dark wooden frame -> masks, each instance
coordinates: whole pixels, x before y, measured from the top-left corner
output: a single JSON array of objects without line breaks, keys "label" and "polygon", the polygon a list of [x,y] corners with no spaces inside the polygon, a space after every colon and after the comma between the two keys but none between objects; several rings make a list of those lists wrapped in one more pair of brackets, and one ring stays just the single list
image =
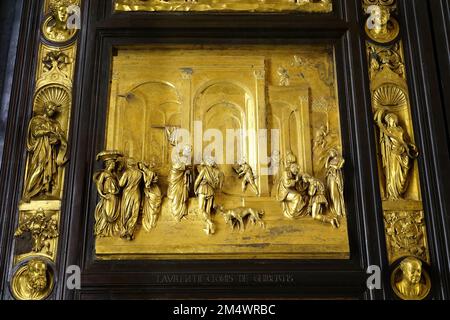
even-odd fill
[{"label": "dark wooden frame", "polygon": [[[365,21],[360,0],[335,0],[335,11],[330,15],[283,14],[113,13],[110,0],[84,0],[83,21],[80,37],[70,140],[71,159],[66,174],[57,267],[59,281],[51,298],[63,299],[134,298],[321,298],[384,299],[393,298],[388,282],[389,270],[387,259],[376,160],[375,134],[372,119],[363,26]],[[313,260],[289,261],[242,261],[238,264],[228,261],[99,261],[93,258],[93,209],[97,198],[91,176],[98,166],[95,162],[95,154],[102,149],[110,75],[110,61],[114,45],[157,43],[288,43],[317,42],[334,44],[336,50],[337,74],[346,165],[346,199],[349,204],[349,232],[352,256],[349,261]],[[416,137],[423,156],[419,159],[432,264],[433,298],[449,298],[448,232],[449,228],[448,213],[450,201],[444,197],[450,187],[445,179],[441,179],[450,169],[443,103],[436,62],[443,55],[436,55],[433,39],[426,37],[430,22],[427,15],[430,9],[425,0],[399,0],[399,14],[405,46]],[[17,61],[23,62],[17,66],[6,139],[4,163],[1,174],[0,208],[4,218],[0,246],[0,272],[4,299],[11,299],[8,288],[11,265],[14,229],[17,222],[17,206],[21,192],[25,160],[25,141],[27,124],[30,119],[34,80],[30,75],[36,64],[39,25],[43,18],[38,13],[43,0],[26,2]],[[295,280],[284,285],[279,284],[212,282],[205,280],[206,275],[239,273],[288,274]],[[82,289],[77,291],[68,290],[65,285],[65,269],[71,265],[80,265],[82,270]],[[377,264],[383,271],[383,289],[370,291],[366,287],[366,267]],[[157,278],[164,274],[180,275],[203,274],[204,282],[162,284]],[[429,69],[420,68],[424,60]],[[419,59],[413,52],[422,54]]]}]

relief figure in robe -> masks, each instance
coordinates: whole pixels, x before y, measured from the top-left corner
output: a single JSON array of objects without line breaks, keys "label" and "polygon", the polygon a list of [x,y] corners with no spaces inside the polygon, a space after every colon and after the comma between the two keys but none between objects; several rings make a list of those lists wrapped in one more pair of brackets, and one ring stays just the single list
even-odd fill
[{"label": "relief figure in robe", "polygon": [[385,180],[386,198],[390,200],[397,200],[402,199],[408,187],[409,181],[409,173],[412,167],[412,161],[418,157],[418,151],[415,145],[408,141],[407,135],[405,131],[399,124],[399,120],[397,115],[393,113],[386,113],[382,108],[375,113],[375,119],[380,131],[380,141],[379,139],[382,161],[382,165],[384,170]]},{"label": "relief figure in robe", "polygon": [[204,231],[208,234],[215,234],[215,227],[211,217],[211,213],[214,207],[214,200],[216,192],[222,189],[224,180],[224,175],[218,167],[214,159],[207,157],[202,165],[199,166],[199,173],[195,182],[194,187],[195,194],[198,198],[199,212],[206,224]]},{"label": "relief figure in robe", "polygon": [[29,155],[26,178],[24,188],[23,201],[28,202],[33,198],[42,194],[46,196],[51,196],[57,184],[58,170],[68,161],[67,156],[67,140],[59,122],[53,118],[61,107],[50,101],[46,101],[43,107],[43,114],[34,116],[31,120],[28,128],[27,149]]},{"label": "relief figure in robe", "polygon": [[314,220],[317,220],[322,222],[331,224],[335,228],[339,228],[339,222],[337,218],[331,218],[323,214],[324,209],[328,206],[328,202],[326,198],[326,190],[324,184],[319,180],[307,174],[302,176],[303,181],[308,185],[308,189],[309,201],[308,210]]},{"label": "relief figure in robe", "polygon": [[121,237],[128,240],[133,240],[140,209],[141,197],[140,185],[142,178],[142,173],[139,169],[136,160],[129,158],[126,161],[126,167],[119,181],[119,185],[122,189],[121,210],[121,225],[122,223]]},{"label": "relief figure in robe", "polygon": [[170,210],[174,218],[175,218],[179,221],[188,214],[188,210],[189,190],[192,178],[191,175],[190,163],[191,155],[191,148],[187,146],[183,148],[182,156],[175,156],[172,162],[172,166],[170,170],[168,181],[169,182],[167,195],[170,203]]},{"label": "relief figure in robe", "polygon": [[290,152],[288,152],[286,156],[284,166],[277,189],[277,201],[282,202],[282,209],[284,216],[290,219],[296,219],[307,215],[307,203],[304,199],[300,190],[301,176],[299,173],[299,169],[295,155]]},{"label": "relief figure in robe", "polygon": [[143,163],[139,163],[139,169],[143,172],[144,188],[144,194],[142,216],[142,224],[145,231],[151,231],[151,229],[156,227],[156,223],[160,212],[162,199],[162,194],[160,189],[158,185],[158,175],[154,170],[155,164],[149,165]]},{"label": "relief figure in robe", "polygon": [[110,237],[116,235],[120,230],[119,215],[120,217],[120,189],[116,169],[116,162],[118,158],[122,156],[119,152],[111,151],[112,152],[106,151],[99,153],[96,159],[104,161],[105,169],[95,174],[94,179],[100,199],[96,207],[95,214],[95,223],[94,234],[99,237]]},{"label": "relief figure in robe", "polygon": [[332,213],[339,217],[344,217],[346,214],[346,210],[344,200],[344,180],[342,171],[345,161],[343,157],[334,149],[331,149],[325,165],[326,170],[327,186],[328,193],[330,201],[330,208]]}]

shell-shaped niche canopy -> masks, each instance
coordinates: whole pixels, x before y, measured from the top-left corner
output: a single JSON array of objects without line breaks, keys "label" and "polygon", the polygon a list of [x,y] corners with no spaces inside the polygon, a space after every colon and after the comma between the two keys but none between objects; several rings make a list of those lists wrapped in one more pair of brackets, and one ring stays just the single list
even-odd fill
[{"label": "shell-shaped niche canopy", "polygon": [[388,84],[381,86],[375,90],[373,96],[373,100],[376,107],[393,108],[399,108],[405,106],[407,103],[407,96],[405,92],[399,87],[393,84]]},{"label": "shell-shaped niche canopy", "polygon": [[39,112],[43,111],[43,108],[46,103],[51,102],[55,104],[62,110],[69,108],[71,99],[69,92],[64,86],[51,84],[40,89],[37,93],[35,97],[34,106],[34,110]]}]

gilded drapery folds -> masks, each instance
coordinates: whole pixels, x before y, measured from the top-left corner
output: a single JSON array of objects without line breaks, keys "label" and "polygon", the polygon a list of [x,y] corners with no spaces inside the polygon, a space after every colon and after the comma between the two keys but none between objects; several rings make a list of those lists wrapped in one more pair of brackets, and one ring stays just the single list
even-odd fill
[{"label": "gilded drapery folds", "polygon": [[401,299],[424,299],[430,291],[431,282],[426,270],[422,267],[422,263],[430,263],[420,186],[417,160],[420,156],[420,151],[414,141],[414,133],[405,66],[403,43],[399,36],[400,27],[395,17],[397,6],[396,0],[363,0],[363,7],[368,17],[365,24],[365,29],[368,39],[366,43],[374,123],[376,128],[376,136],[378,155],[378,164],[383,207],[387,248],[389,262],[393,265],[404,259],[393,273],[391,281],[393,292]]},{"label": "gilded drapery folds", "polygon": [[22,195],[19,203],[14,254],[10,286],[13,297],[20,300],[42,300],[50,296],[54,287],[55,271],[61,213],[61,204],[64,188],[64,172],[70,158],[68,136],[72,103],[73,82],[76,64],[77,36],[80,25],[80,10],[81,0],[46,0],[43,9],[45,17],[41,26],[41,35],[35,79],[35,92],[32,106],[32,115],[28,125],[26,137],[26,150],[27,156]]},{"label": "gilded drapery folds", "polygon": [[[108,295],[149,298],[159,295],[157,288],[172,287],[165,295],[183,297],[183,288],[208,287],[194,296],[233,294],[227,287],[254,288],[235,293],[243,298],[257,291],[260,296],[379,298],[423,299],[429,295],[433,279],[433,298],[446,297],[443,235],[446,204],[441,196],[446,185],[438,178],[445,164],[440,116],[439,78],[432,41],[422,41],[433,25],[434,40],[441,36],[435,12],[424,5],[390,0],[220,0],[42,0],[24,2],[11,98],[5,144],[2,229],[2,298],[28,299],[82,298]],[[391,265],[392,286],[363,295],[365,264]],[[83,267],[82,290],[73,291],[61,281],[72,278],[63,270],[73,264]],[[224,155],[204,156],[212,145],[237,150],[230,162]],[[81,31],[76,28],[77,7],[83,5],[89,18]],[[134,282],[118,283],[138,266],[143,266]],[[243,281],[234,273],[248,267],[255,269]],[[227,144],[227,129],[244,143]],[[190,135],[186,149],[180,148],[184,131]],[[177,259],[190,270],[173,269]],[[267,130],[268,138],[260,142],[257,133]],[[207,260],[215,260],[205,264],[220,267],[218,271],[201,265]],[[420,82],[429,79],[430,85],[420,89]],[[151,289],[137,292],[143,282]],[[326,276],[336,271],[342,279]],[[433,105],[438,116],[428,115]],[[433,262],[433,278],[427,268]],[[227,273],[220,279],[213,273]]]},{"label": "gilded drapery folds", "polygon": [[222,259],[348,259],[350,254],[347,227],[347,214],[344,199],[345,163],[340,124],[339,99],[336,88],[334,48],[328,45],[168,45],[149,44],[139,48],[120,47],[112,62],[110,94],[105,131],[105,151],[97,150],[100,169],[93,178],[98,194],[95,215],[95,252],[98,259],[110,260],[125,259]]}]

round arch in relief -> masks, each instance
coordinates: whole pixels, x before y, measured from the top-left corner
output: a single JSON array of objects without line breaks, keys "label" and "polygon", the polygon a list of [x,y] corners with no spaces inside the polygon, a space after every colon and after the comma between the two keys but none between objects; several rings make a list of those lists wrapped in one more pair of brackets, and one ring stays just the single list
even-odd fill
[{"label": "round arch in relief", "polygon": [[[204,115],[208,114],[211,110],[222,105],[226,105],[233,108],[237,109],[240,115],[240,119],[236,119],[239,123],[245,130],[246,126],[246,117],[245,112],[241,106],[233,102],[225,101],[216,101],[209,105],[208,107],[206,111],[205,109]],[[235,116],[232,117],[236,118]]]},{"label": "round arch in relief", "polygon": [[151,80],[153,81],[149,81],[141,83],[137,85],[136,85],[126,92],[129,93],[133,93],[138,89],[143,86],[148,85],[160,85],[165,86],[173,90],[174,91],[178,101],[181,102],[181,95],[179,91],[177,89],[175,85],[167,81],[159,80]]},{"label": "round arch in relief", "polygon": [[[300,147],[301,143],[300,128],[300,120],[298,112],[298,108],[286,101],[282,100],[276,100],[271,102],[270,111],[270,115],[273,119],[277,119],[279,124],[280,136],[280,152],[283,158],[285,152],[289,149],[295,148],[297,150],[289,150],[295,153],[297,153],[301,151]],[[291,120],[293,116],[296,124],[297,144],[293,145],[291,142]],[[275,108],[276,105],[281,106],[281,108]],[[301,155],[297,154],[295,155],[298,157]]]},{"label": "round arch in relief", "polygon": [[[173,96],[171,96],[169,100],[165,100],[158,104],[158,107],[162,107],[172,105],[177,105],[181,108],[181,98],[179,93],[175,86],[169,82],[157,80],[151,80],[153,81],[148,81],[135,86],[127,92],[127,95],[131,94],[133,99],[137,99],[141,103],[145,105],[149,105],[148,95],[140,89],[145,86],[149,85],[153,85],[160,86],[163,88],[173,92]],[[155,111],[163,114],[164,121],[166,121],[166,116],[164,112],[158,108]],[[147,115],[146,108],[143,110],[145,122],[147,120],[146,113]],[[129,105],[133,100],[129,101],[127,98],[126,101]],[[144,127],[147,124],[143,123]]]},{"label": "round arch in relief", "polygon": [[[251,103],[248,107],[250,107],[253,109],[253,113],[256,118],[256,104],[254,96],[249,88],[244,84],[240,82],[235,80],[219,79],[214,79],[207,81],[199,86],[195,92],[193,102],[194,112],[199,112],[198,108],[196,108],[198,101],[201,97],[204,92],[213,86],[218,85],[231,85],[238,89],[243,91]],[[227,103],[231,103],[239,108],[239,109],[243,115],[242,119],[244,128],[247,128],[247,121],[251,121],[247,115],[250,114],[249,110],[245,110],[240,106],[234,103],[228,101]],[[224,101],[215,101],[214,104],[217,104]]]},{"label": "round arch in relief", "polygon": [[[241,118],[239,122],[242,130],[247,130],[249,126],[248,122],[252,120],[247,116],[252,114],[256,117],[256,106],[253,94],[249,88],[239,81],[222,79],[214,79],[206,82],[199,86],[195,93],[193,101],[194,111],[194,119],[203,118],[213,108],[221,104],[229,104],[239,111]],[[244,107],[231,101],[225,101],[217,100],[207,104],[206,106],[207,110],[201,110],[199,103],[199,101],[203,94],[210,88],[219,85],[230,86],[243,93]],[[241,153],[247,157],[248,146],[247,139],[242,139],[242,147]],[[246,102],[250,100],[250,103]],[[206,107],[203,104],[202,107]],[[203,112],[203,115],[199,114]]]},{"label": "round arch in relief", "polygon": [[[203,120],[204,130],[213,129],[217,128],[209,128],[209,124],[212,119],[222,116],[221,114],[210,113],[215,108],[219,108],[224,107],[229,108],[234,110],[238,114],[229,113],[230,118],[237,123],[239,129],[244,129],[241,133],[240,140],[241,141],[240,148],[240,153],[238,153],[247,157],[247,142],[245,138],[245,133],[247,126],[245,118],[245,114],[242,109],[242,107],[234,103],[228,102],[217,102],[210,106],[205,111]],[[227,143],[226,139],[228,139],[227,133],[223,132],[224,136],[223,137],[223,143],[225,144]],[[235,128],[227,128],[230,129],[237,129]],[[226,150],[223,151],[226,152]]]},{"label": "round arch in relief", "polygon": [[[175,119],[174,115],[182,113],[180,109],[182,105],[180,95],[175,86],[169,82],[157,80],[152,80],[135,85],[127,93],[126,103],[131,106],[137,106],[138,118],[133,125],[129,125],[125,128],[122,128],[122,137],[128,137],[128,140],[133,141],[133,147],[129,148],[134,157],[145,160],[148,160],[153,154],[151,142],[155,135],[159,136],[158,140],[162,142],[160,153],[164,156],[161,162],[166,162],[166,155],[169,149],[168,143],[164,138],[164,132],[163,127],[168,124],[169,117]],[[131,109],[121,108],[122,115],[121,119],[127,119],[126,114]],[[159,93],[161,92],[164,94],[157,94],[152,96],[152,90]],[[134,120],[137,115],[133,115]],[[172,124],[176,126],[181,124]],[[130,99],[127,95],[131,95]],[[132,126],[133,130],[129,130]]]},{"label": "round arch in relief", "polygon": [[197,104],[198,99],[200,99],[201,95],[209,88],[215,85],[225,84],[230,85],[230,84],[244,91],[250,99],[253,105],[255,104],[255,100],[253,95],[250,89],[242,83],[238,81],[232,80],[232,81],[224,79],[214,79],[206,82],[199,86],[194,95],[194,100],[193,98],[194,106],[198,105]]}]

